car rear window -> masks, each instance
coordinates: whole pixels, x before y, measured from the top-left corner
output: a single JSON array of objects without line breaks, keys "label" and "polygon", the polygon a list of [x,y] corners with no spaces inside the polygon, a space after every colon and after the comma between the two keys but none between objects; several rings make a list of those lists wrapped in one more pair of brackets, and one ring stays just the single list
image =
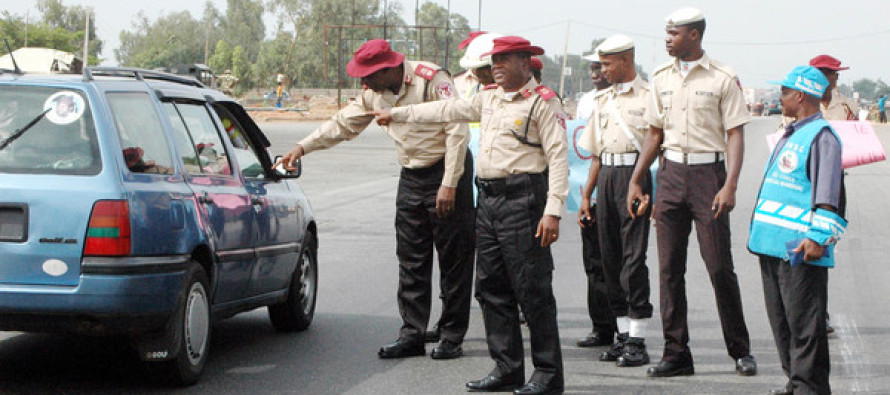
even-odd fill
[{"label": "car rear window", "polygon": [[0,85],[0,151],[0,173],[16,173],[90,175],[98,174],[101,169],[101,162],[92,113],[87,99],[82,92],[76,90],[42,87],[11,85]]},{"label": "car rear window", "polygon": [[110,92],[107,98],[113,114],[123,150],[122,154],[129,170],[136,173],[172,174],[174,168],[171,154],[166,141],[160,119],[148,94],[141,92]]}]

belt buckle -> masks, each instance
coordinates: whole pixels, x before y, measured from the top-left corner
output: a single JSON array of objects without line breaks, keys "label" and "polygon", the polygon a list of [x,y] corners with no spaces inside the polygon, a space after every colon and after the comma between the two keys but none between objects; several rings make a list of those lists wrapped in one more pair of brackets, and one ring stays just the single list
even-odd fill
[{"label": "belt buckle", "polygon": [[682,153],[683,158],[682,163],[685,165],[689,165],[689,154],[685,152]]}]

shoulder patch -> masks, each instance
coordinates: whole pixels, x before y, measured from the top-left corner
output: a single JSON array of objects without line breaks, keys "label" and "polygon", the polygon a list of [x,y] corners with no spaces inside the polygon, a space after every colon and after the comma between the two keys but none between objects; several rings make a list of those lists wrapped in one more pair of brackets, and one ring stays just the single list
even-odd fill
[{"label": "shoulder patch", "polygon": [[432,80],[437,72],[440,70],[435,69],[422,64],[418,64],[415,69],[415,74],[427,80]]},{"label": "shoulder patch", "polygon": [[543,85],[540,85],[535,88],[535,92],[539,95],[545,100],[549,100],[555,97],[557,97],[557,93],[548,87]]},{"label": "shoulder patch", "polygon": [[436,87],[436,91],[437,95],[441,98],[448,99],[454,97],[454,88],[451,82],[440,82]]},{"label": "shoulder patch", "polygon": [[497,88],[499,86],[495,83],[491,83],[493,84],[489,84],[484,87],[483,90],[492,90]]}]

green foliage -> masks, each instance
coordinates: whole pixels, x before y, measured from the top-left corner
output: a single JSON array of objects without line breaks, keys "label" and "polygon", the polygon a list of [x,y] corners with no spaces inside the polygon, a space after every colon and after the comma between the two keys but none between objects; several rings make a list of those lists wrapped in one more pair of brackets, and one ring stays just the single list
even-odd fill
[{"label": "green foliage", "polygon": [[[455,73],[463,69],[458,64],[462,53],[456,46],[466,37],[470,30],[468,20],[460,14],[452,13],[450,20],[450,32],[445,28],[449,26],[448,9],[431,2],[427,2],[420,7],[417,17],[417,24],[423,26],[437,27],[438,29],[425,29],[412,33],[417,37],[411,37],[417,45],[409,54],[414,54],[413,58],[431,61]],[[448,61],[446,65],[446,48],[450,51],[447,57]]]},{"label": "green foliage", "polygon": [[264,11],[262,0],[227,0],[226,14],[221,24],[222,32],[222,38],[233,46],[241,46],[251,61],[256,59],[260,48],[260,43],[262,43],[265,37],[265,27],[262,18]]},{"label": "green foliage", "polygon": [[226,70],[231,70],[232,66],[232,48],[225,40],[219,40],[216,44],[213,54],[209,59],[209,66],[213,72],[218,74],[223,72]]},{"label": "green foliage", "polygon": [[236,94],[243,93],[238,90],[244,89],[250,84],[244,82],[250,81],[251,75],[251,64],[248,58],[247,51],[239,45],[232,50],[232,74],[242,82],[238,87]]},{"label": "green foliage", "polygon": [[156,68],[171,67],[182,64],[203,63],[205,40],[205,29],[202,23],[194,19],[188,11],[182,11],[164,15],[152,22],[141,12],[137,15],[133,24],[133,31],[125,30],[120,33],[120,46],[115,52],[115,57],[122,66],[138,67],[151,69]]},{"label": "green foliage", "polygon": [[[99,56],[105,43],[97,35],[95,13],[91,7],[77,6],[65,6],[61,0],[37,0],[37,9],[42,15],[42,22],[51,28],[62,29],[71,33],[78,33],[76,37],[72,36],[68,47],[76,47],[75,51],[53,47],[49,47],[74,53],[81,57],[83,52],[83,32],[86,26],[86,16],[90,17],[89,46],[90,65],[100,64]],[[29,42],[28,46],[36,46]]]}]

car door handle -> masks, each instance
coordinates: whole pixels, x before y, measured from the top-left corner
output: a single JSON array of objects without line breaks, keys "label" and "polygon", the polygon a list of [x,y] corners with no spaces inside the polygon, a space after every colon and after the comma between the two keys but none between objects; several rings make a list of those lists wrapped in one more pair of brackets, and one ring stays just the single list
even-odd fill
[{"label": "car door handle", "polygon": [[199,203],[208,204],[213,204],[214,202],[213,198],[207,193],[205,191],[202,195],[198,195],[197,199]]},{"label": "car door handle", "polygon": [[260,197],[255,196],[251,196],[251,204],[254,205],[265,205],[265,200]]}]

